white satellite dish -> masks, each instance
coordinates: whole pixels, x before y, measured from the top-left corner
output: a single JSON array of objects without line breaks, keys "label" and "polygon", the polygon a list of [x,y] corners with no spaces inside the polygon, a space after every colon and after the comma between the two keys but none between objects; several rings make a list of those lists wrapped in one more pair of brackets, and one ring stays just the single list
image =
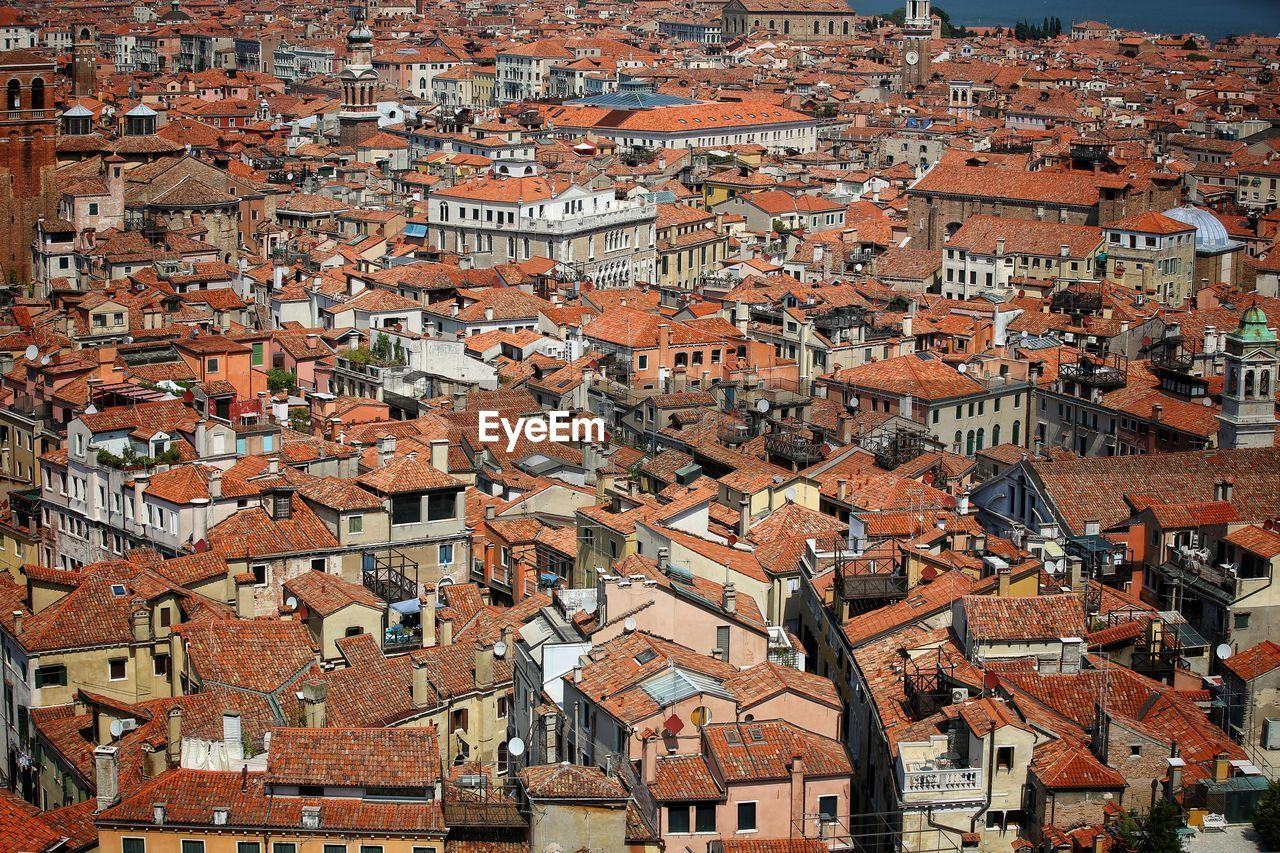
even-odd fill
[{"label": "white satellite dish", "polygon": [[755,404],[756,411],[760,413],[765,413],[769,411],[770,407],[769,401],[765,398],[759,398]]},{"label": "white satellite dish", "polygon": [[856,409],[859,405],[858,398],[854,397],[848,401],[847,407],[851,409]]},{"label": "white satellite dish", "polygon": [[1222,643],[1217,646],[1215,650],[1216,657],[1220,660],[1226,660],[1233,655],[1233,648],[1227,643]]},{"label": "white satellite dish", "polygon": [[33,344],[27,347],[25,351],[25,358],[30,361],[34,360],[38,357],[39,353],[38,347]]},{"label": "white satellite dish", "polygon": [[44,354],[40,359],[40,365],[48,365],[52,359],[51,354]]},{"label": "white satellite dish", "polygon": [[290,609],[296,609],[298,605],[298,601],[296,597],[291,596],[285,602],[286,606]]},{"label": "white satellite dish", "polygon": [[855,271],[859,273],[863,270],[864,266],[860,263],[856,263],[858,264],[855,264]]},{"label": "white satellite dish", "polygon": [[519,756],[523,754],[525,750],[525,744],[522,738],[517,737],[512,739],[508,743],[508,748],[510,756]]},{"label": "white satellite dish", "polygon": [[624,631],[628,633],[634,632],[637,626],[636,619],[629,617],[624,620]]},{"label": "white satellite dish", "polygon": [[503,658],[507,651],[507,644],[499,639],[494,645],[493,649],[495,657],[499,658]]},{"label": "white satellite dish", "polygon": [[113,719],[110,723],[109,729],[112,737],[117,738],[121,737],[124,732],[124,728],[120,719]]},{"label": "white satellite dish", "polygon": [[967,364],[962,363],[957,366],[957,371],[962,374],[967,373]]}]

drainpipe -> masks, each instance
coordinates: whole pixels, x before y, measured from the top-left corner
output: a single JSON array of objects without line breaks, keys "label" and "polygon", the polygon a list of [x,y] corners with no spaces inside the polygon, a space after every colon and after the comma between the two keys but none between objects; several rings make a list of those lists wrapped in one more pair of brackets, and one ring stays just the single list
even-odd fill
[{"label": "drainpipe", "polygon": [[994,763],[995,749],[995,730],[994,725],[990,733],[990,742],[988,751],[987,786],[985,800],[980,808],[971,819],[970,832],[976,832],[978,822],[989,808],[992,800],[995,767]]}]

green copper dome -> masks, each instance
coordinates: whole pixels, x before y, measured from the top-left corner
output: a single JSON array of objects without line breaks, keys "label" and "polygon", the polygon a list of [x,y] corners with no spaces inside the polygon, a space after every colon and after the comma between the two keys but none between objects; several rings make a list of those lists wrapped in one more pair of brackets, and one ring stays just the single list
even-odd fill
[{"label": "green copper dome", "polygon": [[1236,330],[1235,335],[1243,340],[1252,341],[1276,341],[1277,337],[1275,333],[1268,328],[1268,320],[1264,312],[1255,304],[1245,311],[1241,319],[1240,327]]}]

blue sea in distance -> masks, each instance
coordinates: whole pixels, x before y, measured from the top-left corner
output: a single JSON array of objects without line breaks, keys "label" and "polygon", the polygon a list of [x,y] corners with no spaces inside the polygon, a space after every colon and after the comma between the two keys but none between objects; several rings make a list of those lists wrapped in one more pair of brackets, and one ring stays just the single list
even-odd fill
[{"label": "blue sea in distance", "polygon": [[[1021,20],[1039,23],[1044,17],[1060,17],[1067,32],[1072,21],[1096,20],[1129,30],[1165,33],[1200,33],[1215,41],[1229,34],[1251,33],[1274,36],[1280,35],[1280,0],[976,0],[942,0],[933,5],[944,8],[956,25],[983,26],[1011,25]],[[850,5],[860,14],[886,13],[905,4],[894,0],[851,0]]]}]

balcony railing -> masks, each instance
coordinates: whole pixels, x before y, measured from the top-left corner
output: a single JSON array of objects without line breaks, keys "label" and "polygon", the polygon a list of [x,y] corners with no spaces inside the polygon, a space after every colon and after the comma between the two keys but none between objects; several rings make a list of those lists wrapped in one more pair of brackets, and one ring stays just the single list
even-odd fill
[{"label": "balcony railing", "polygon": [[904,793],[930,793],[977,790],[981,784],[981,773],[980,769],[964,768],[919,768],[905,772],[904,785]]}]

